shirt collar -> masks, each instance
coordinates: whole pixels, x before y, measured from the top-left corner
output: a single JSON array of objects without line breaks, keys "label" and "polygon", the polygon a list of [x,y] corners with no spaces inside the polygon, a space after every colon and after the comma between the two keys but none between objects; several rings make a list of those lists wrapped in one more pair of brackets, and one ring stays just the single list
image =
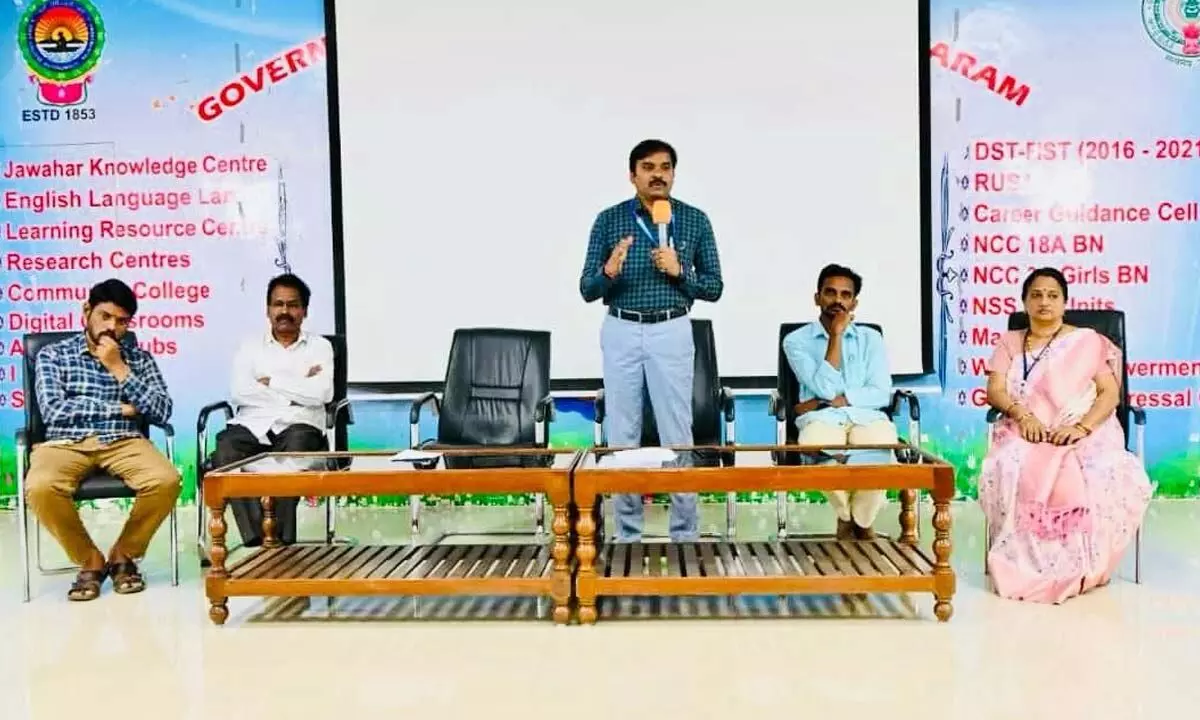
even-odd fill
[{"label": "shirt collar", "polygon": [[[265,333],[264,338],[264,345],[275,345],[283,347],[274,337],[272,332],[268,329]],[[303,345],[307,343],[309,335],[306,331],[301,330],[298,336],[297,342],[293,345]]]},{"label": "shirt collar", "polygon": [[[819,320],[811,324],[814,329],[814,337],[827,339],[829,336],[823,324]],[[856,336],[857,332],[856,327],[856,323],[851,322],[843,333],[843,338],[851,338]]]},{"label": "shirt collar", "polygon": [[[633,211],[636,215],[647,219],[651,218],[650,210],[642,203],[640,198],[635,195],[632,199],[632,203]],[[667,199],[672,208],[672,220],[674,220],[675,214],[677,209],[676,204],[673,198],[668,197]]]}]

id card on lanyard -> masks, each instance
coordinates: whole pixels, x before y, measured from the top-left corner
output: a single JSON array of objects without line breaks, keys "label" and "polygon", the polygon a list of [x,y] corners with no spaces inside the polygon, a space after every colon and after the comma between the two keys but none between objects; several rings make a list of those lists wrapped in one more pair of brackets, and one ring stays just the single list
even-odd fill
[{"label": "id card on lanyard", "polygon": [[[656,232],[652,232],[650,228],[645,222],[642,216],[638,214],[637,210],[636,199],[633,206],[633,214],[636,222],[651,242],[653,246],[657,247],[658,243],[658,237]],[[673,232],[673,220],[668,226],[668,247],[674,247]]]}]

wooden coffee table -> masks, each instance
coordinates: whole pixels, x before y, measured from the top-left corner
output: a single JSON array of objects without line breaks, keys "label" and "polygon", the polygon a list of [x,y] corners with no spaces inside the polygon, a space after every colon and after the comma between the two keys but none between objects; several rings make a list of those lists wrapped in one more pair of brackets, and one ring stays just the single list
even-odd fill
[{"label": "wooden coffee table", "polygon": [[[572,474],[574,502],[578,505],[575,592],[581,624],[596,622],[596,596],[876,593],[931,592],[935,598],[935,616],[942,622],[950,619],[956,578],[950,564],[950,505],[954,492],[954,470],[947,462],[906,445],[856,447],[857,454],[847,462],[847,447],[733,446],[734,466],[642,468],[607,467],[597,461],[612,450],[586,452]],[[893,539],[880,535],[872,541],[839,541],[830,536],[789,536],[784,540],[756,542],[610,543],[596,537],[601,497],[608,494],[723,491],[860,490],[893,489],[902,491],[901,536]],[[915,505],[917,490],[930,490],[934,501],[932,553],[918,546]],[[809,465],[776,465],[775,460],[784,449],[792,459],[799,453]],[[730,451],[729,447],[679,449],[686,450]]]},{"label": "wooden coffee table", "polygon": [[[227,599],[232,596],[505,595],[551,596],[554,604],[553,621],[564,625],[570,616],[570,470],[580,456],[577,450],[445,450],[435,468],[421,470],[408,463],[390,461],[393,452],[314,453],[263,454],[206,474],[204,499],[209,511],[211,565],[205,583],[211,621],[221,626],[228,618]],[[420,543],[357,546],[309,544],[281,545],[275,535],[276,522],[270,497],[328,497],[460,493],[544,493],[553,510],[552,539],[535,537],[532,516],[529,543],[426,544]],[[263,545],[227,568],[225,503],[232,498],[261,498],[264,508]],[[521,462],[528,467],[494,467]],[[298,470],[300,461],[316,467]]]}]

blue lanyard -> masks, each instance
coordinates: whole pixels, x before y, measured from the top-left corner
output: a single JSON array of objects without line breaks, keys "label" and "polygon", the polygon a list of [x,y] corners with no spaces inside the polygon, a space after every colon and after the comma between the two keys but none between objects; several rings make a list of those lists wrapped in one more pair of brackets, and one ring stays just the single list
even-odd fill
[{"label": "blue lanyard", "polygon": [[[641,216],[637,211],[637,200],[634,200],[633,211],[634,218],[636,222],[653,245],[657,246],[658,242],[658,238],[657,233],[651,231],[649,227]],[[668,225],[668,247],[674,247],[673,236],[673,220]]]}]

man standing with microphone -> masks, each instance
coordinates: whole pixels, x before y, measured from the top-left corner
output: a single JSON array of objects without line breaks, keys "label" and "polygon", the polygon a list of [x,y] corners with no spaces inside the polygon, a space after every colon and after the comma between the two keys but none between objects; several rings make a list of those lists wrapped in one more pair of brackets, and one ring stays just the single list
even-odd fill
[{"label": "man standing with microphone", "polygon": [[[694,347],[689,312],[694,300],[717,301],[724,290],[713,229],[705,212],[670,197],[677,159],[676,151],[662,140],[644,140],[629,155],[629,176],[637,195],[601,212],[593,225],[579,287],[586,303],[601,299],[608,309],[601,331],[605,401],[605,430],[610,447],[637,447],[641,442],[644,391],[649,397],[663,447],[692,445]],[[692,541],[699,537],[696,494],[672,494],[668,533],[674,542]],[[640,495],[615,496],[619,542],[639,542],[643,526],[643,503]]]}]

